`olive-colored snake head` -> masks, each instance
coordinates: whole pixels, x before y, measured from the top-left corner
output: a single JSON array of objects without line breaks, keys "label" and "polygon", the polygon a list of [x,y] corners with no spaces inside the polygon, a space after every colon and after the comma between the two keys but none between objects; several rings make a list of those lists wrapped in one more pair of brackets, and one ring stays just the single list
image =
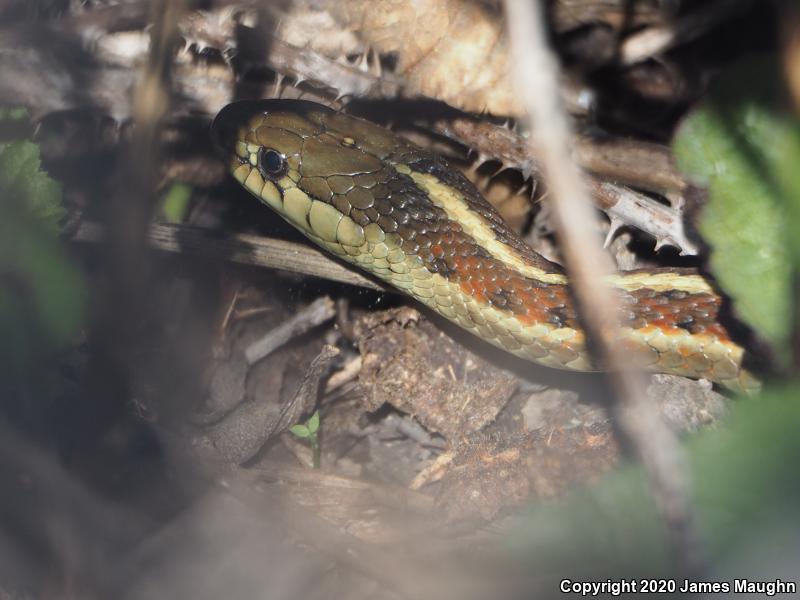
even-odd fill
[{"label": "olive-colored snake head", "polygon": [[257,100],[236,102],[223,108],[212,125],[212,136],[226,154],[231,174],[251,193],[320,245],[339,255],[359,252],[372,230],[376,237],[397,229],[397,223],[381,216],[392,209],[388,199],[391,195],[390,181],[398,175],[388,159],[389,155],[403,154],[409,146],[390,132],[369,122],[336,112],[319,104],[294,100]]},{"label": "olive-colored snake head", "polygon": [[363,228],[348,217],[353,209],[366,208],[374,201],[373,188],[392,176],[383,159],[397,149],[398,141],[390,132],[365,121],[341,114],[315,103],[293,100],[239,101],[227,106],[216,117],[212,126],[212,136],[228,157],[231,174],[250,192],[316,241],[358,247],[363,241]]}]

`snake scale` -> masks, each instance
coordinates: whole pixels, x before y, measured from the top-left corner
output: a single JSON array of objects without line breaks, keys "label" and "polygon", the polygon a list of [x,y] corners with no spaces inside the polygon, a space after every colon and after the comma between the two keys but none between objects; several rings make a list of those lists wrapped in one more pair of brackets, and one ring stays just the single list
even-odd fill
[{"label": "snake scale", "polygon": [[[366,120],[342,114],[312,102],[293,100],[238,101],[221,109],[212,126],[212,134],[228,156],[231,175],[249,191],[321,247],[386,282],[470,332],[511,353],[547,367],[585,371],[594,369],[587,350],[585,335],[578,321],[564,269],[538,255],[515,234],[469,181],[442,158]],[[613,275],[607,283],[617,292],[622,311],[620,339],[635,361],[652,371],[708,379],[735,390],[753,390],[759,383],[742,365],[744,352],[720,321],[721,299],[704,277],[691,270],[666,268],[629,271]]]}]

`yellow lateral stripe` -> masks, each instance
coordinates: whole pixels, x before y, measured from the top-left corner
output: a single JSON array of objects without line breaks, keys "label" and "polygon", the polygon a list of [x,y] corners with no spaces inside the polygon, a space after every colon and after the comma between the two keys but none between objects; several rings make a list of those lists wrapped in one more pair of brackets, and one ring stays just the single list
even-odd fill
[{"label": "yellow lateral stripe", "polygon": [[611,275],[607,279],[610,285],[629,291],[647,288],[656,291],[668,291],[673,290],[682,291],[692,294],[715,294],[714,290],[705,279],[698,275],[690,275],[670,273],[633,273],[627,274],[623,272]]}]

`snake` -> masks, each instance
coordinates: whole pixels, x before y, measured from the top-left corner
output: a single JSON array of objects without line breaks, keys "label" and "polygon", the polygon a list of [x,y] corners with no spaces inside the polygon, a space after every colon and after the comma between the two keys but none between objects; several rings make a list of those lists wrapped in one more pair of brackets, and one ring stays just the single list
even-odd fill
[{"label": "snake", "polygon": [[[224,107],[212,122],[211,135],[224,153],[230,174],[249,192],[323,249],[386,283],[478,337],[510,353],[546,367],[578,371],[602,370],[602,365],[594,364],[564,268],[535,252],[509,225],[466,177],[443,158],[374,123],[306,100],[269,99],[237,101]],[[649,371],[709,380],[729,389],[749,391],[759,388],[759,381],[743,364],[746,354],[721,319],[722,300],[712,283],[695,269],[662,267],[618,272],[604,278],[620,302],[620,326],[616,338],[634,362]]]}]

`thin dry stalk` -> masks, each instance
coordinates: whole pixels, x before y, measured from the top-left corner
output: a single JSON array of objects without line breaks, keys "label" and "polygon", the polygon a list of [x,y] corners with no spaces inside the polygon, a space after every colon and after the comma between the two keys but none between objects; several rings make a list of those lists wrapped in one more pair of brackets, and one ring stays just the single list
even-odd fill
[{"label": "thin dry stalk", "polygon": [[[144,238],[149,248],[163,252],[184,253],[236,264],[249,265],[308,275],[319,278],[379,291],[387,291],[385,287],[330,258],[317,249],[305,244],[246,234],[221,234],[215,231],[193,226],[163,223],[150,225]],[[108,232],[101,224],[82,221],[74,230],[65,234],[70,241],[80,243],[101,243],[107,238]]]},{"label": "thin dry stalk", "polygon": [[656,408],[648,403],[641,375],[630,367],[630,359],[618,343],[618,301],[602,279],[612,271],[610,258],[604,253],[593,229],[593,208],[581,171],[573,161],[570,152],[570,126],[558,95],[558,63],[547,42],[547,33],[540,5],[526,0],[505,0],[507,26],[510,34],[512,67],[518,94],[526,110],[531,131],[531,153],[539,151],[538,158],[549,185],[555,222],[572,286],[589,339],[595,343],[595,358],[609,369],[609,381],[616,395],[621,424],[632,441],[650,478],[654,496],[669,532],[677,566],[687,572],[697,573],[700,565],[697,538],[694,528],[684,456],[675,436],[660,419]]},{"label": "thin dry stalk", "polygon": [[92,349],[87,367],[86,394],[99,406],[103,406],[134,381],[138,358],[148,342],[141,324],[148,321],[159,322],[163,318],[146,299],[150,285],[145,236],[157,199],[156,194],[161,157],[159,140],[164,119],[169,112],[172,98],[171,72],[178,23],[186,8],[183,0],[173,0],[168,3],[151,2],[152,42],[134,93],[134,128],[130,145],[125,148],[114,176],[114,190],[103,209],[106,215],[104,250],[100,255],[97,276],[93,277],[91,322],[89,336]]}]

